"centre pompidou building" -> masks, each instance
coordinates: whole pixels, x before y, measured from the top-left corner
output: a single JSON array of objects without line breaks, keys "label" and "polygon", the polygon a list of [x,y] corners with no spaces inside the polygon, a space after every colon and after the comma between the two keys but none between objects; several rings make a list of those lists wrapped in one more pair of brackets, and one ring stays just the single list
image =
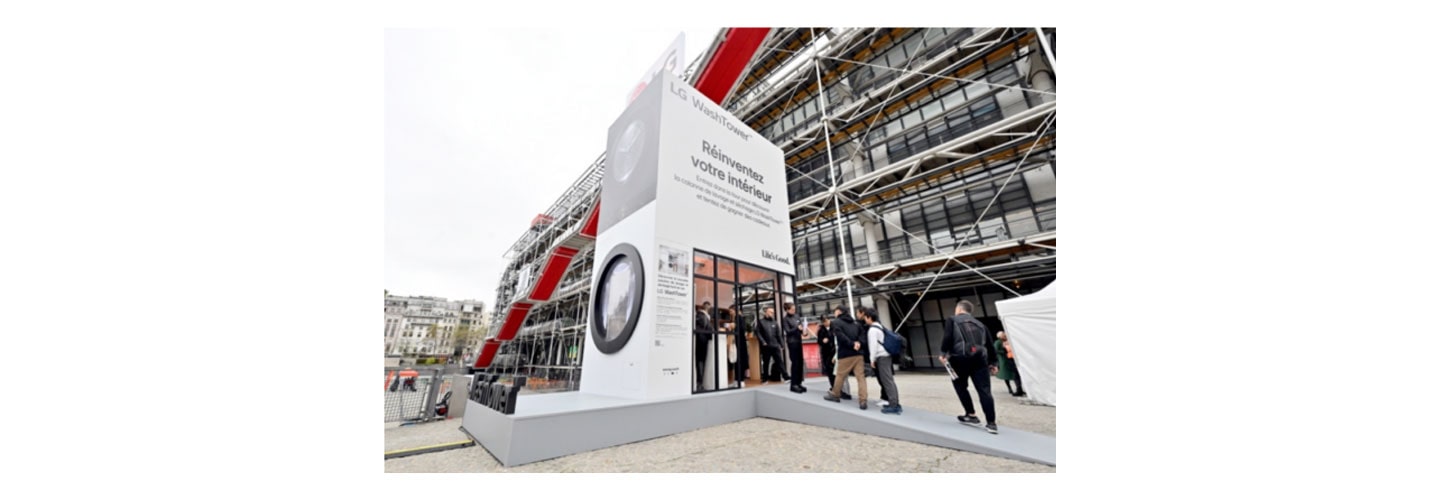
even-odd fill
[{"label": "centre pompidou building", "polygon": [[[869,305],[906,340],[907,367],[933,367],[943,332],[942,322],[960,299],[977,305],[976,316],[994,330],[1002,328],[993,302],[1037,291],[1056,276],[1056,41],[1054,29],[1012,28],[724,28],[683,76],[696,89],[737,116],[785,152],[796,273],[794,287],[798,312],[813,322],[837,306]],[[600,181],[605,165],[603,155],[581,170],[578,178],[510,248],[497,296],[491,333],[473,362],[477,370],[529,377],[528,390],[572,390],[578,387],[588,309]]]}]

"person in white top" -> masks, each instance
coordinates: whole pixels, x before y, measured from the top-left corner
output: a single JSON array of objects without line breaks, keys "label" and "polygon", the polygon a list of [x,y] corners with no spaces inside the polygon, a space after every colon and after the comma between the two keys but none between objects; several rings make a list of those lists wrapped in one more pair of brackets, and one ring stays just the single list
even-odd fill
[{"label": "person in white top", "polygon": [[889,405],[882,409],[882,413],[889,414],[901,414],[902,410],[899,393],[894,381],[893,368],[893,361],[883,345],[885,334],[883,328],[878,321],[878,312],[872,307],[860,307],[861,319],[867,325],[867,333],[870,356],[870,363],[875,372],[883,391],[888,398]]}]

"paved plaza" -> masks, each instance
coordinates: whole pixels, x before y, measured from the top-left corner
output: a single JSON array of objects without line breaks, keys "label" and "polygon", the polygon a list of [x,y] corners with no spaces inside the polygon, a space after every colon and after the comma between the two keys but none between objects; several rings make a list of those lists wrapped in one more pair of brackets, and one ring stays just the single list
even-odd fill
[{"label": "paved plaza", "polygon": [[[1053,467],[831,429],[762,418],[752,419],[515,467],[505,468],[480,446],[385,460],[385,472],[1055,472]],[[897,373],[897,382],[904,407],[956,414],[963,411],[944,373]],[[1055,408],[1024,404],[1006,393],[1003,381],[992,379],[992,390],[996,395],[997,417],[1001,425],[1055,437]],[[465,440],[458,418],[435,423],[405,426],[385,423],[385,450],[390,451]],[[874,379],[867,379],[872,403],[869,411],[878,412],[879,387]],[[822,397],[813,388],[805,397]]]}]

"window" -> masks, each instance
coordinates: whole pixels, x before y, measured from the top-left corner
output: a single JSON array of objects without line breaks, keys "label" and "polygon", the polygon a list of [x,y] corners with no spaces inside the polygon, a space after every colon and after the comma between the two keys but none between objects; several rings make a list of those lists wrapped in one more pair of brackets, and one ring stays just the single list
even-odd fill
[{"label": "window", "polygon": [[1022,173],[1023,179],[1029,191],[1031,201],[1037,203],[1044,201],[1056,199],[1055,174],[1053,168],[1048,164],[1040,168]]},{"label": "window", "polygon": [[1041,231],[1051,231],[1056,229],[1056,204],[1054,200],[1041,204],[1037,204],[1035,208],[1038,221]]},{"label": "window", "polygon": [[927,120],[941,116],[943,111],[942,100],[933,100],[922,107],[922,118]]},{"label": "window", "polygon": [[1038,223],[1033,210],[1027,207],[1007,213],[1005,219],[1013,238],[1033,234],[1040,232]]}]

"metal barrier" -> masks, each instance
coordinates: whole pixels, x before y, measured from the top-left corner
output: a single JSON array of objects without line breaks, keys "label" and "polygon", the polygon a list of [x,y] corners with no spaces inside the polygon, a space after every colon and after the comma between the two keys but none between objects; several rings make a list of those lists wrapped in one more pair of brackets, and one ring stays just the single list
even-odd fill
[{"label": "metal barrier", "polygon": [[436,419],[436,405],[442,395],[449,391],[449,382],[443,375],[444,368],[412,368],[385,368],[384,396],[385,400],[385,422],[428,421]]}]

